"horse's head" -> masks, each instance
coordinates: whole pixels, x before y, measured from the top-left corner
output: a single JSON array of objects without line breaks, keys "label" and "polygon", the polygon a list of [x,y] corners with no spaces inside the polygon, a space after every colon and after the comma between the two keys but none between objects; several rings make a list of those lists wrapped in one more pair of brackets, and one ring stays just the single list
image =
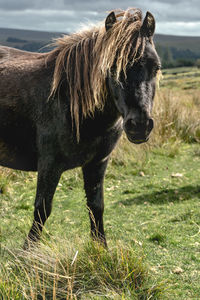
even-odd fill
[{"label": "horse's head", "polygon": [[[138,47],[137,53],[135,53],[135,57],[128,65],[127,63],[125,73],[123,69],[116,80],[116,73],[117,67],[116,62],[113,67],[113,71],[108,76],[108,85],[113,99],[118,110],[123,118],[123,128],[129,140],[130,141],[137,144],[142,143],[147,141],[150,133],[153,128],[154,124],[153,120],[151,116],[154,94],[155,96],[156,79],[157,73],[160,68],[160,61],[152,42],[152,38],[155,28],[155,21],[152,15],[148,12],[138,32],[138,37],[141,43]],[[106,18],[106,30],[112,34],[112,27],[117,21],[113,12]],[[137,46],[138,42],[134,40],[134,45],[131,46],[132,48]]]}]

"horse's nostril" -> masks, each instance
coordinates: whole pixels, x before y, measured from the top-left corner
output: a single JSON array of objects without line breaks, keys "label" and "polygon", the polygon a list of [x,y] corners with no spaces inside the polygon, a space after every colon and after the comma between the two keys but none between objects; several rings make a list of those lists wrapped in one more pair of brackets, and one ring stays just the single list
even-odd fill
[{"label": "horse's nostril", "polygon": [[154,122],[153,119],[150,118],[148,121],[148,130],[151,131],[152,130],[154,126]]},{"label": "horse's nostril", "polygon": [[132,119],[128,119],[125,124],[125,126],[126,130],[131,131],[133,131],[136,126],[136,122]]},{"label": "horse's nostril", "polygon": [[153,119],[150,118],[148,119],[144,122],[138,122],[135,120],[130,118],[130,119],[127,120],[125,124],[124,129],[130,133],[143,132],[147,131],[149,132],[153,129],[154,125]]},{"label": "horse's nostril", "polygon": [[129,120],[131,121],[129,121],[131,126],[136,126],[136,122],[132,119]]}]

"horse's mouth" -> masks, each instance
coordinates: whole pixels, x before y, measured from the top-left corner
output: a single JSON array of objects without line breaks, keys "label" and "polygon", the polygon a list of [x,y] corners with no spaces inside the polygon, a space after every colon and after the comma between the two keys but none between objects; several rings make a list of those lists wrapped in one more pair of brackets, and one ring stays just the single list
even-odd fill
[{"label": "horse's mouth", "polygon": [[138,144],[144,143],[148,141],[149,140],[149,136],[141,138],[139,138],[135,136],[133,136],[126,134],[128,139],[131,143]]}]

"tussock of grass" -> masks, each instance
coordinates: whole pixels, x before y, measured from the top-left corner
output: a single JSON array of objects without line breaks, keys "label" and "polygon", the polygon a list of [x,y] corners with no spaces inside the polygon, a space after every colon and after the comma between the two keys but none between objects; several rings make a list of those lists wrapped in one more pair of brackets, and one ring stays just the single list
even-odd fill
[{"label": "tussock of grass", "polygon": [[188,93],[181,91],[160,90],[157,94],[155,100],[154,109],[155,127],[152,135],[151,144],[153,146],[160,146],[167,143],[171,144],[178,140],[185,142],[200,142],[200,91],[196,91],[192,93]]},{"label": "tussock of grass", "polygon": [[42,244],[40,248],[36,248],[29,252],[17,251],[5,253],[9,258],[8,263],[1,266],[0,295],[5,299],[97,299],[101,299],[103,295],[105,299],[158,299],[163,288],[155,284],[151,281],[142,257],[137,257],[133,249],[121,245],[120,243],[116,246],[108,250],[96,243],[89,242],[82,245],[79,241],[76,245],[59,243],[47,245]]}]

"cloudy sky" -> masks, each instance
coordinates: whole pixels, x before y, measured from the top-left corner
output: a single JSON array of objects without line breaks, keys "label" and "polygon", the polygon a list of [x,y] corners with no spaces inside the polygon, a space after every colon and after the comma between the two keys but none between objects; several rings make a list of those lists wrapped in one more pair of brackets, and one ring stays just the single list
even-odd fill
[{"label": "cloudy sky", "polygon": [[47,31],[69,32],[73,32],[79,29],[84,24],[97,22],[104,19],[106,16],[106,12],[118,8],[125,9],[129,7],[134,7],[141,8],[144,15],[147,10],[154,14],[156,21],[156,33],[180,35],[200,36],[200,0],[145,0],[141,1],[137,0],[84,0],[0,0],[0,27],[6,28],[29,29]]}]

